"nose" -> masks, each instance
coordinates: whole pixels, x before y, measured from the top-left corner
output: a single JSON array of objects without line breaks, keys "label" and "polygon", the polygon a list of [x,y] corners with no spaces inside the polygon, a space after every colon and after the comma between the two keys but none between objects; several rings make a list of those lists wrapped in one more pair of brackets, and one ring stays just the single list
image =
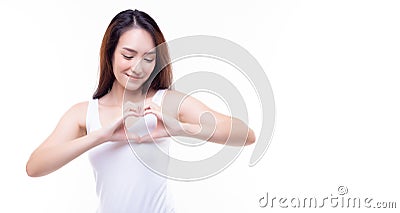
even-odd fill
[{"label": "nose", "polygon": [[130,70],[131,70],[132,73],[136,75],[140,75],[143,71],[142,70],[141,60],[137,60],[133,62]]}]

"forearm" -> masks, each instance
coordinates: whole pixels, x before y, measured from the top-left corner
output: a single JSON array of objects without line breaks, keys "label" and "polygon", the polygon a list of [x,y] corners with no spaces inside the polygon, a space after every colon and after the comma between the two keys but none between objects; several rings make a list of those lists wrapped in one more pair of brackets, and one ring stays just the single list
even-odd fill
[{"label": "forearm", "polygon": [[215,132],[210,140],[211,141],[218,143],[223,144],[234,146],[242,146],[249,145],[255,142],[255,138],[254,133],[244,122],[238,119],[234,118],[227,120],[220,122],[222,123],[217,123]]},{"label": "forearm", "polygon": [[213,122],[203,122],[201,125],[197,124],[193,124],[185,123],[181,125],[183,130],[180,134],[181,136],[192,137],[217,143],[230,145],[233,146],[238,146],[249,145],[255,142],[255,136],[253,131],[242,121],[238,119],[233,118],[226,121],[217,123]]},{"label": "forearm", "polygon": [[93,132],[89,134],[73,140],[61,143],[52,143],[39,148],[33,152],[26,166],[26,170],[29,176],[33,177],[37,177],[46,175],[60,168],[66,164],[90,149],[102,143],[103,141],[101,135],[96,132]]}]

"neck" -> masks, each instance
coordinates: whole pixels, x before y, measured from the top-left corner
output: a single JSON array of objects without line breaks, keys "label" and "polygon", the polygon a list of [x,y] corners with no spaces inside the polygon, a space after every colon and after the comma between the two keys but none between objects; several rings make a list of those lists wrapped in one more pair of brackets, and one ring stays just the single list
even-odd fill
[{"label": "neck", "polygon": [[116,81],[115,81],[110,92],[108,94],[109,103],[113,105],[120,105],[127,101],[135,102],[139,102],[143,101],[146,97],[146,96],[150,96],[151,93],[152,95],[152,91],[149,91],[148,94],[142,94],[142,88],[140,88],[136,90],[127,90],[123,87]]}]

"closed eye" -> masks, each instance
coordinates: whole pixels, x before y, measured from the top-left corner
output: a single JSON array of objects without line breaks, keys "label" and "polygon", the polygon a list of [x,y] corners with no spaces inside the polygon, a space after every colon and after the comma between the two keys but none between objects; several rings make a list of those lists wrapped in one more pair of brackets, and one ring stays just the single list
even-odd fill
[{"label": "closed eye", "polygon": [[154,60],[155,59],[150,59],[146,58],[143,60],[149,63],[153,62]]},{"label": "closed eye", "polygon": [[134,56],[129,56],[122,54],[122,55],[124,58],[129,60],[134,58]]}]

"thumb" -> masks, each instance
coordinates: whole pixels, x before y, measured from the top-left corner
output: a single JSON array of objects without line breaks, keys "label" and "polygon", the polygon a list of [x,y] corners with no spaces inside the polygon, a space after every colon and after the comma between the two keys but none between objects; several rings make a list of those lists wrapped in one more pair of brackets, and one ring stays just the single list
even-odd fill
[{"label": "thumb", "polygon": [[150,142],[154,142],[155,140],[156,139],[161,137],[161,136],[158,131],[154,131],[149,134],[143,135],[141,138],[140,136],[139,143]]},{"label": "thumb", "polygon": [[141,138],[136,134],[131,132],[126,131],[126,137],[128,142],[134,142],[139,143]]}]

